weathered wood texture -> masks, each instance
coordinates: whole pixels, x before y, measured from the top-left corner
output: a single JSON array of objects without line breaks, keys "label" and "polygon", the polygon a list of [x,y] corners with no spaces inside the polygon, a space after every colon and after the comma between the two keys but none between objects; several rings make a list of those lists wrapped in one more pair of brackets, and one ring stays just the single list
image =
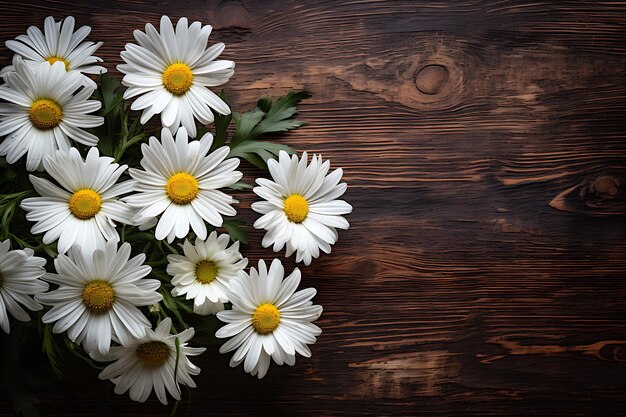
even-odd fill
[{"label": "weathered wood texture", "polygon": [[[325,307],[319,324],[324,330],[311,359],[299,358],[295,367],[273,367],[262,382],[228,366],[228,359],[211,347],[199,361],[202,371],[187,415],[344,415],[367,416],[406,415],[626,415],[626,139],[626,8],[623,2],[571,1],[248,1],[87,1],[75,3],[60,1],[13,1],[0,4],[3,41],[24,32],[29,25],[42,25],[45,16],[75,15],[79,23],[93,26],[90,39],[106,41],[99,53],[114,74],[121,48],[146,21],[156,24],[162,14],[210,23],[216,28],[210,39],[228,44],[224,56],[237,62],[236,75],[226,87],[236,110],[248,108],[260,95],[278,95],[290,89],[308,89],[314,96],[302,106],[301,118],[311,124],[283,139],[298,149],[319,152],[343,168],[350,187],[346,197],[354,206],[350,230],[342,234],[332,253],[303,268],[304,284],[318,288],[317,301]],[[143,406],[113,394],[111,383],[96,380],[97,372],[77,362],[70,377],[43,395],[41,407],[45,416],[161,416],[170,412],[153,398]],[[254,242],[245,253],[253,260],[273,254]],[[242,202],[244,217],[253,220],[250,194]],[[0,48],[3,63],[9,62],[9,50]],[[262,233],[252,232],[252,241],[259,242]]]}]

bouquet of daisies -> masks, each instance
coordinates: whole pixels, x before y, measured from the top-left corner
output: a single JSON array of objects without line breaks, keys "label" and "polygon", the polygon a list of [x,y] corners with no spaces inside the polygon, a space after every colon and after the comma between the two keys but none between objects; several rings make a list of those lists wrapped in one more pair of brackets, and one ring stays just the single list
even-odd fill
[{"label": "bouquet of daisies", "polygon": [[[338,236],[337,229],[349,228],[345,216],[353,208],[340,198],[346,190],[341,168],[330,171],[330,163],[317,156],[298,155],[288,146],[261,139],[302,126],[295,118],[297,104],[309,94],[295,91],[275,100],[262,98],[254,110],[232,114],[224,93],[217,94],[211,89],[225,84],[234,75],[235,62],[218,59],[225,46],[220,42],[207,47],[212,27],[182,18],[175,25],[164,15],[157,30],[151,23],[133,33],[136,43],[127,43],[118,70],[124,74],[121,84],[108,74],[95,54],[102,42],[85,41],[91,30],[85,26],[76,29],[72,16],[59,22],[48,16],[42,30],[35,26],[5,45],[15,53],[11,64],[2,69],[0,91],[0,162],[3,171],[0,187],[0,325],[6,337],[22,325],[35,332],[54,370],[59,370],[58,352],[67,349],[102,369],[99,378],[112,380],[117,394],[128,392],[133,400],[144,402],[153,391],[162,403],[181,398],[180,384],[195,388],[193,377],[201,371],[190,359],[204,351],[203,340],[224,339],[220,353],[234,352],[230,366],[242,364],[244,371],[263,378],[271,363],[294,365],[297,353],[308,358],[321,329],[312,323],[320,316],[323,307],[313,304],[314,288],[300,289],[301,271],[285,271],[279,258],[250,267],[240,245],[247,243],[244,222],[236,219],[236,193],[251,189],[260,199],[251,208],[260,215],[253,226],[266,231],[261,244],[307,265],[322,252],[329,253]],[[269,171],[270,178],[257,178],[255,188],[241,181],[240,160]]]}]

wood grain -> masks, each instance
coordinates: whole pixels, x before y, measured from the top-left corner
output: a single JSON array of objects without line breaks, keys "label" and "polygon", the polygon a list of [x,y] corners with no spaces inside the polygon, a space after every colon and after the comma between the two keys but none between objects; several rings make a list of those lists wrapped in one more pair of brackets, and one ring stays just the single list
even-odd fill
[{"label": "wood grain", "polygon": [[[99,53],[113,74],[124,44],[133,41],[132,31],[167,14],[213,24],[212,41],[226,42],[224,57],[237,61],[236,73],[227,88],[235,109],[247,109],[258,97],[304,88],[314,94],[302,107],[301,118],[310,125],[281,139],[301,150],[320,152],[342,168],[350,186],[346,198],[354,205],[350,230],[342,234],[332,253],[303,268],[304,284],[318,288],[317,302],[325,306],[319,325],[324,329],[311,359],[299,358],[295,367],[273,367],[262,382],[228,366],[228,359],[212,347],[198,361],[202,369],[187,415],[459,416],[486,415],[626,415],[626,129],[626,11],[623,2],[573,1],[277,1],[56,1],[0,1],[0,39],[11,39],[48,16],[74,15],[79,23],[93,26],[90,39],[106,41]],[[42,397],[43,416],[165,416],[170,411],[153,399],[142,406],[112,393],[112,384],[96,380],[97,372],[76,361],[64,383],[49,387]],[[245,252],[252,260],[273,255],[254,243]],[[253,222],[252,194],[242,199],[242,216]],[[9,63],[9,50],[0,47],[2,63]],[[261,232],[251,231],[252,243],[260,242]]]}]

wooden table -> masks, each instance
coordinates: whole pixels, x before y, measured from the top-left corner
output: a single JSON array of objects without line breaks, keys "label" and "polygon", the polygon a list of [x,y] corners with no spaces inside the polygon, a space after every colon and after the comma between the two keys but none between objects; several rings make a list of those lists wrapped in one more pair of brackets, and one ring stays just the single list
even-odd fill
[{"label": "wooden table", "polygon": [[[262,382],[228,366],[229,358],[212,347],[197,361],[202,368],[188,411],[189,416],[317,415],[338,416],[436,415],[441,416],[502,415],[618,415],[626,413],[626,168],[626,7],[618,2],[430,1],[215,1],[110,0],[82,1],[0,1],[0,40],[12,39],[51,14],[58,18],[71,14],[94,29],[89,39],[106,41],[98,53],[114,75],[121,48],[146,21],[157,25],[161,15],[184,16],[215,26],[210,42],[223,41],[228,46],[223,56],[237,61],[236,74],[226,87],[235,110],[245,110],[263,95],[280,95],[292,89],[308,89],[314,96],[303,104],[300,118],[310,125],[280,139],[301,150],[320,152],[344,169],[349,188],[346,199],[354,205],[350,230],[342,233],[332,253],[303,268],[304,284],[318,288],[317,302],[325,306],[319,325],[324,329],[311,359],[298,358],[296,367],[273,367]],[[75,360],[63,382],[41,393],[41,409],[44,416],[165,416],[171,411],[152,398],[143,405],[112,393],[112,383],[97,380],[97,371]],[[259,246],[261,233],[250,230],[252,241],[244,253],[252,260],[273,255]],[[240,210],[249,222],[257,216],[248,208],[254,197],[247,194]],[[9,63],[9,50],[1,46],[2,64]]]}]

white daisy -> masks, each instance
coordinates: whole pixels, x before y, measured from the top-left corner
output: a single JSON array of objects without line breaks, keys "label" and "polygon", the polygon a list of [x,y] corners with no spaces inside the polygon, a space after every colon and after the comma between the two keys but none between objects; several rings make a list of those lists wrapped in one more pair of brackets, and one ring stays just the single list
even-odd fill
[{"label": "white daisy", "polygon": [[[195,332],[193,328],[189,328],[176,335],[170,334],[172,322],[170,318],[165,318],[154,330],[148,329],[145,336],[111,348],[108,354],[102,355],[95,352],[90,353],[93,358],[100,361],[115,361],[104,369],[99,376],[100,380],[109,379],[115,384],[115,393],[121,395],[130,389],[130,396],[132,400],[142,402],[146,401],[153,389],[160,402],[167,405],[166,389],[177,400],[181,399],[179,383],[193,388],[197,387],[191,376],[200,374],[200,368],[191,363],[188,357],[198,355],[205,351],[205,348],[194,348],[187,346],[187,342],[192,338]],[[177,374],[175,374],[177,356],[176,339],[179,341]]]},{"label": "white daisy", "polygon": [[198,314],[203,315],[213,314],[224,309],[224,303],[228,302],[227,292],[230,280],[236,278],[247,265],[247,258],[243,258],[239,250],[239,241],[228,247],[230,239],[227,234],[223,234],[218,237],[217,232],[213,231],[206,240],[196,239],[194,247],[187,239],[182,246],[185,255],[168,255],[167,273],[174,278],[170,281],[174,286],[171,294],[178,296],[186,295],[186,299],[194,299],[193,311]]},{"label": "white daisy", "polygon": [[232,216],[237,213],[231,205],[237,201],[217,189],[236,183],[242,177],[242,173],[235,170],[240,162],[238,158],[225,159],[229,153],[229,146],[224,146],[207,155],[213,140],[212,135],[208,133],[199,141],[188,142],[187,132],[184,127],[177,132],[175,141],[169,130],[164,128],[161,133],[162,143],[155,137],[151,137],[148,144],[141,144],[143,157],[140,163],[144,170],[130,168],[129,173],[136,181],[135,189],[138,193],[124,198],[130,206],[140,209],[132,220],[139,224],[151,223],[156,216],[161,215],[155,230],[156,239],[172,242],[174,237],[183,238],[188,234],[190,225],[199,239],[206,239],[207,233],[205,221],[214,226],[222,226],[222,215]]},{"label": "white daisy", "polygon": [[31,296],[48,291],[48,284],[39,279],[45,272],[44,267],[46,263],[45,259],[34,255],[34,250],[27,248],[20,250],[10,250],[10,240],[0,241],[0,326],[6,333],[10,333],[10,325],[7,310],[12,316],[21,321],[30,321],[30,317],[18,303],[33,311],[38,311],[42,309],[42,305],[35,301]]},{"label": "white daisy", "polygon": [[[56,62],[63,62],[66,71],[81,74],[100,74],[106,72],[106,68],[95,64],[103,61],[92,54],[104,43],[82,42],[89,34],[92,29],[88,26],[82,26],[74,33],[75,20],[71,15],[62,21],[55,22],[54,18],[50,16],[44,20],[44,33],[38,28],[34,26],[29,27],[26,35],[20,35],[14,40],[8,40],[5,45],[20,57],[24,59],[26,64],[30,66],[32,70],[36,71],[40,63],[45,62],[52,64]],[[0,72],[0,76],[5,77],[15,70],[15,65],[4,67]],[[95,87],[95,83],[85,75],[82,81]]]},{"label": "white daisy", "polygon": [[54,322],[53,333],[61,333],[67,330],[69,339],[78,344],[82,343],[86,351],[98,350],[101,354],[109,351],[112,339],[126,345],[134,338],[144,337],[151,324],[137,307],[155,304],[163,299],[157,290],[160,286],[159,280],[142,278],[150,273],[151,267],[143,264],[146,255],[141,254],[129,259],[131,251],[130,243],[123,243],[118,251],[116,242],[109,242],[103,248],[89,254],[74,247],[67,255],[60,255],[53,261],[57,274],[46,273],[42,279],[59,285],[59,288],[48,293],[36,295],[36,300],[44,304],[54,306],[41,318],[44,323]]},{"label": "white daisy", "polygon": [[160,33],[150,24],[146,24],[145,31],[135,30],[134,36],[139,45],[127,44],[121,55],[126,64],[118,65],[118,70],[125,74],[122,84],[128,87],[123,98],[128,99],[139,96],[131,105],[131,110],[143,110],[140,120],[143,125],[155,114],[161,114],[161,123],[174,134],[181,124],[187,129],[191,137],[195,137],[197,133],[194,117],[205,125],[213,122],[214,118],[211,108],[221,114],[230,114],[230,109],[225,102],[208,88],[218,86],[227,82],[234,73],[234,62],[226,60],[215,60],[224,50],[224,43],[218,43],[206,49],[207,43],[212,27],[208,25],[202,26],[200,22],[193,22],[189,27],[187,19],[183,17],[178,21],[175,31],[168,16],[162,16],[160,23]]},{"label": "white daisy", "polygon": [[299,160],[295,154],[290,159],[286,152],[280,151],[278,161],[273,159],[268,161],[268,167],[273,181],[262,178],[255,180],[259,186],[252,190],[266,201],[252,203],[252,209],[257,212],[263,214],[254,224],[255,228],[267,230],[262,242],[263,247],[273,246],[273,251],[278,252],[286,245],[286,257],[296,251],[296,262],[303,261],[305,265],[310,265],[312,258],[318,258],[320,249],[326,253],[330,253],[332,244],[336,243],[338,236],[336,229],[348,229],[350,223],[342,216],[352,211],[352,206],[345,201],[336,199],[345,193],[347,186],[344,182],[339,184],[343,170],[339,168],[327,175],[330,164],[328,160],[323,162],[321,156],[314,155],[308,167],[306,151]]},{"label": "white daisy", "polygon": [[42,196],[24,199],[20,206],[27,211],[26,220],[37,222],[30,231],[35,234],[45,232],[43,242],[47,244],[58,239],[57,248],[59,253],[64,253],[74,245],[80,246],[84,251],[92,252],[97,248],[103,246],[106,241],[119,242],[119,236],[115,228],[115,221],[130,224],[134,211],[125,203],[118,200],[118,196],[131,192],[135,182],[131,180],[115,183],[128,166],[113,163],[113,158],[99,156],[98,149],[94,147],[89,150],[87,157],[84,161],[76,148],[71,148],[68,154],[59,150],[52,157],[48,157],[44,163],[46,170],[63,188],[57,186],[46,179],[30,175],[30,179],[35,189]]},{"label": "white daisy", "polygon": [[244,361],[244,370],[253,375],[258,375],[259,379],[264,377],[270,365],[270,357],[278,364],[295,365],[295,352],[309,358],[312,354],[307,344],[314,344],[321,333],[320,328],[311,323],[321,315],[322,307],[318,305],[313,305],[311,299],[316,293],[314,287],[295,292],[300,282],[300,272],[297,268],[283,281],[284,269],[279,259],[274,259],[268,271],[264,261],[260,259],[257,270],[251,267],[249,275],[244,273],[241,278],[231,281],[231,288],[228,292],[228,297],[232,304],[232,310],[221,311],[217,313],[217,317],[228,324],[218,330],[216,336],[222,338],[233,337],[221,346],[220,354],[236,350],[230,362],[232,368]]},{"label": "white daisy", "polygon": [[0,136],[7,136],[0,145],[0,155],[6,155],[7,163],[13,163],[27,153],[26,168],[30,171],[43,168],[42,160],[59,149],[66,151],[70,148],[70,139],[89,146],[97,145],[98,137],[82,129],[97,127],[103,123],[103,117],[87,114],[99,110],[102,104],[96,100],[88,100],[96,87],[81,87],[83,76],[79,73],[66,73],[62,63],[49,64],[42,62],[35,73],[19,58],[16,64],[16,72],[9,75],[7,83],[0,86],[0,97],[10,102],[0,104]]}]

